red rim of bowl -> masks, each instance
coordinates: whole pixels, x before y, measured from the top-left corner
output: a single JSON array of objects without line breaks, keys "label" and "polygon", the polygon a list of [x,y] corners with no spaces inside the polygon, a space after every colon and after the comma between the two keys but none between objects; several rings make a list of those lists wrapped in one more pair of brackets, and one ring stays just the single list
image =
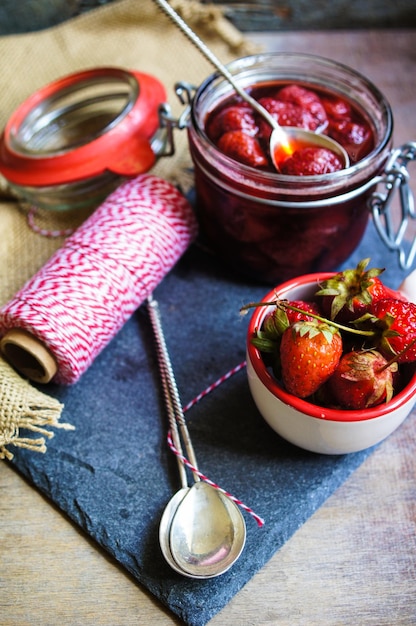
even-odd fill
[{"label": "red rim of bowl", "polygon": [[[252,365],[259,379],[271,393],[284,403],[303,413],[319,419],[343,422],[362,421],[377,418],[390,413],[407,403],[416,393],[416,373],[414,373],[406,386],[388,403],[382,404],[372,408],[362,410],[334,409],[318,406],[290,394],[284,390],[266,368],[259,350],[251,344],[250,339],[262,323],[267,311],[267,307],[257,307],[254,311],[248,326],[247,343],[248,354]],[[278,296],[284,296],[292,289],[318,283],[335,274],[328,272],[304,275],[281,284],[269,292],[261,301],[266,302],[271,301]]]}]

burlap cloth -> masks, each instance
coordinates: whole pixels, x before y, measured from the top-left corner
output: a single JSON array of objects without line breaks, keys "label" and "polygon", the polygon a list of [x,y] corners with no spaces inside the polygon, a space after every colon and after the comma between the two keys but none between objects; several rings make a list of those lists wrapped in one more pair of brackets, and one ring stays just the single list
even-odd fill
[{"label": "burlap cloth", "polygon": [[[54,399],[39,391],[26,381],[21,379],[17,373],[2,359],[0,360],[0,458],[12,460],[13,454],[7,446],[24,448],[39,452],[46,452],[46,440],[52,437],[54,433],[49,430],[51,426],[72,430],[73,426],[59,421],[63,405]],[[30,436],[23,436],[21,431],[28,431]]]},{"label": "burlap cloth", "polygon": [[[18,105],[36,90],[56,79],[72,72],[98,66],[115,66],[147,72],[157,77],[165,85],[173,114],[182,110],[172,87],[176,82],[183,79],[197,86],[213,71],[212,67],[168,18],[149,0],[120,0],[104,7],[98,8],[58,26],[40,32],[0,37],[0,55],[2,62],[0,81],[0,127],[3,128],[8,118]],[[63,242],[63,237],[51,238],[39,235],[29,228],[27,218],[28,207],[20,205],[10,193],[4,180],[0,179],[0,305],[9,301],[20,287],[36,272]],[[250,48],[241,34],[222,16],[221,9],[214,5],[203,5],[193,0],[173,0],[171,4],[224,62],[250,52]],[[25,437],[19,437],[19,427],[28,425],[26,405],[14,391],[19,379],[3,364],[0,375],[0,458],[11,457],[4,447],[9,443],[29,445]],[[152,171],[177,185],[191,171],[185,131],[177,131],[175,135],[176,152],[173,157],[159,159]],[[47,229],[61,230],[76,227],[88,215],[77,212],[59,213],[41,212],[37,215],[38,225]],[[41,394],[36,396],[37,407],[44,406],[54,414],[48,423],[57,426],[61,405]],[[34,449],[45,451],[44,441],[32,444]],[[44,430],[45,422],[39,409],[39,427]],[[21,386],[21,395],[27,393],[27,382]],[[36,427],[36,420],[31,410],[32,429]],[[15,403],[14,409],[10,410],[10,401]]]}]

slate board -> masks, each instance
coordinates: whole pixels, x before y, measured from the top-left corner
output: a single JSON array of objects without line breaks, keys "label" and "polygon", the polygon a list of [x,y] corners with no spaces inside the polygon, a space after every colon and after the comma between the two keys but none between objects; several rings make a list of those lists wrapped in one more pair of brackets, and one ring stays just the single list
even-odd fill
[{"label": "slate board", "polygon": [[[16,449],[13,465],[116,559],[142,584],[189,626],[204,626],[245,584],[371,453],[371,449],[350,455],[328,456],[306,452],[284,441],[267,426],[254,406],[243,369],[190,409],[187,418],[200,468],[207,476],[239,498],[266,520],[261,529],[246,512],[247,542],[241,558],[229,571],[218,578],[194,581],[176,574],[164,561],[158,543],[158,525],[165,505],[180,486],[176,460],[166,443],[167,422],[160,386],[154,342],[146,307],[142,306],[111,342],[77,383],[71,387],[48,386],[41,389],[65,403],[62,420],[77,427],[73,432],[57,430],[44,455]],[[271,286],[249,283],[226,271],[218,260],[194,245],[154,292],[160,304],[166,339],[182,400],[184,405],[221,376],[245,359],[245,340],[248,318],[239,316],[240,305],[267,294]],[[397,288],[405,274],[398,267],[396,255],[385,251],[370,223],[362,243],[344,266],[354,266],[362,257],[371,256],[371,265],[389,267],[384,276],[387,284]]]}]

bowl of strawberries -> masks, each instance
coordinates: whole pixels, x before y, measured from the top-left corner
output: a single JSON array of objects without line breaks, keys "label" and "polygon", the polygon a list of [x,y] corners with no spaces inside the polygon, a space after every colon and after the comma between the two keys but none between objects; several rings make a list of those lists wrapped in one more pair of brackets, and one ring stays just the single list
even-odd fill
[{"label": "bowl of strawberries", "polygon": [[401,290],[395,291],[386,286],[381,279],[382,270],[368,267],[369,259],[364,259],[354,268],[336,273],[319,273],[304,275],[286,282],[271,291],[259,302],[245,305],[243,311],[254,309],[248,328],[247,341],[247,373],[250,390],[256,405],[264,419],[280,436],[303,449],[324,454],[344,454],[369,448],[384,440],[407,418],[416,401],[416,306]]}]

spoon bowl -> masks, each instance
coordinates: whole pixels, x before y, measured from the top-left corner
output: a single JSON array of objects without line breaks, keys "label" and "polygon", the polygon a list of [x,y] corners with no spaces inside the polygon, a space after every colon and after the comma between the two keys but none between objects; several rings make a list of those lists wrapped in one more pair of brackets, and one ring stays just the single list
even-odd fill
[{"label": "spoon bowl", "polygon": [[170,531],[170,553],[182,572],[190,576],[207,578],[216,576],[227,571],[240,555],[244,547],[246,537],[244,520],[240,511],[229,498],[220,491],[205,482],[201,481],[195,483],[184,496],[181,500],[171,522]]},{"label": "spoon bowl", "polygon": [[[297,127],[278,127],[272,130],[270,141],[270,153],[273,164],[277,171],[279,171],[281,163],[296,150],[305,147],[310,146],[329,149],[337,155],[345,168],[349,167],[350,162],[349,157],[346,151],[338,142],[327,136]],[[310,140],[312,135],[313,141]]]},{"label": "spoon bowl", "polygon": [[178,508],[185,496],[189,491],[190,487],[184,487],[175,493],[169,501],[165,508],[160,521],[159,530],[159,541],[162,553],[165,559],[172,569],[181,574],[188,576],[188,574],[181,569],[173,557],[170,547],[170,531],[173,517],[174,517]]},{"label": "spoon bowl", "polygon": [[280,126],[276,119],[257,101],[236,82],[227,68],[214,54],[169,4],[166,0],[154,0],[158,5],[188,38],[191,42],[232,86],[235,92],[259,114],[273,128],[270,140],[270,153],[273,164],[277,171],[280,171],[278,156],[281,152],[280,146],[286,146],[287,157],[294,151],[296,144],[302,143],[312,147],[326,147],[333,151],[340,157],[344,168],[349,168],[349,157],[341,145],[337,142],[318,133],[301,128],[287,127]]}]

